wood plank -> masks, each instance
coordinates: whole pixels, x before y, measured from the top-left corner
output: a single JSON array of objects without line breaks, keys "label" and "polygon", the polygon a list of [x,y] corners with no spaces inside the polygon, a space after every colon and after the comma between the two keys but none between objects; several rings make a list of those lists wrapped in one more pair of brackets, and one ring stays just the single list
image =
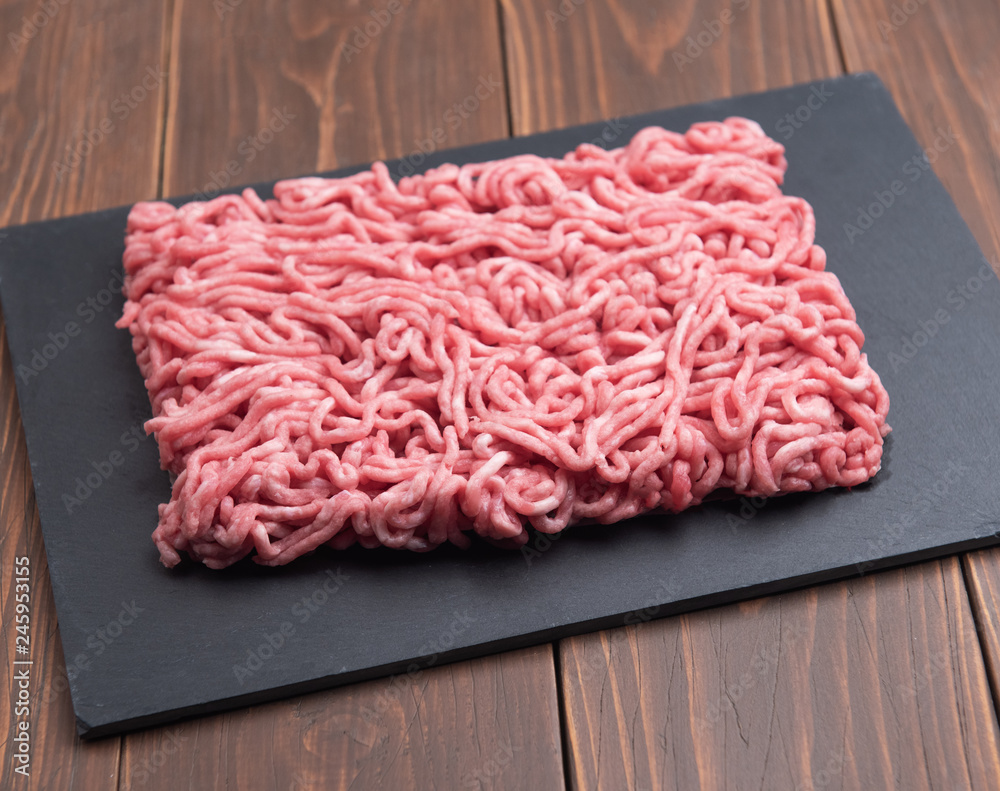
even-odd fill
[{"label": "wood plank", "polygon": [[[997,783],[997,727],[959,565],[954,559],[800,593],[563,641],[558,650],[572,788],[786,788],[941,787],[949,773],[959,787],[989,788]],[[558,19],[525,0],[504,0],[513,125],[517,134],[831,76],[842,70],[827,4],[689,2],[668,9],[650,5],[638,8],[611,0],[563,5]],[[556,76],[540,87],[534,77],[538,72]]]},{"label": "wood plank", "polygon": [[849,581],[564,641],[560,647],[573,788],[689,789],[831,788],[990,789],[1000,787],[997,724],[957,557]]},{"label": "wood plank", "polygon": [[122,768],[122,788],[204,790],[207,778],[218,778],[217,786],[244,789],[446,789],[563,788],[556,691],[551,645],[542,646],[422,671],[416,676],[369,682],[143,732],[127,737]]},{"label": "wood plank", "polygon": [[[966,2],[960,9],[947,4],[924,3],[896,4],[874,0],[835,0],[834,7],[849,68],[875,70],[890,88],[905,117],[925,146],[932,146],[941,129],[954,131],[958,141],[932,163],[936,174],[941,178],[995,269],[1000,272],[1000,136],[1000,84],[985,76],[1000,74],[1000,52],[995,45],[1000,35],[1000,7],[991,2]],[[1000,700],[1000,550],[992,549],[965,555],[963,559],[973,611],[978,624],[994,697]]]},{"label": "wood plank", "polygon": [[508,124],[497,15],[489,5],[461,3],[413,4],[405,0],[365,3],[338,2],[312,7],[272,2],[257,4],[220,0],[215,4],[177,0],[173,36],[175,53],[165,160],[165,194],[197,191],[210,196],[226,182],[235,184],[325,170],[382,158],[407,156],[419,161],[421,148],[434,150],[506,136]]},{"label": "wood plank", "polygon": [[824,1],[763,3],[746,0],[680,0],[674,3],[628,3],[617,0],[565,0],[561,3],[535,3],[530,0],[503,0],[514,134],[521,134],[762,90],[835,75],[842,70]]},{"label": "wood plank", "polygon": [[[177,1],[173,27],[173,60],[164,175],[165,193],[200,191],[207,195],[221,186],[228,164],[233,183],[280,177],[506,136],[508,126],[497,8],[481,3],[335,3],[309,8],[270,1],[259,8],[235,0],[228,5]],[[121,788],[203,789],[209,777],[221,788],[445,788],[564,787],[556,683],[551,645],[427,670],[417,678],[382,680],[131,734],[124,739]],[[270,143],[261,134],[277,111],[289,120],[276,123]],[[184,771],[159,769],[167,760]]]},{"label": "wood plank", "polygon": [[[44,9],[35,0],[14,0],[0,6],[3,54],[0,64],[0,180],[7,188],[0,193],[0,226],[105,208],[156,195],[166,61],[163,17],[165,1],[139,8],[125,0],[102,3],[95,0],[58,0]],[[31,27],[34,18],[41,26]]]},{"label": "wood plank", "polygon": [[972,608],[976,620],[995,703],[1000,702],[1000,616],[998,604],[1000,600],[1000,547],[964,555],[962,559]]},{"label": "wood plank", "polygon": [[[0,9],[3,55],[0,59],[0,185],[0,226],[99,209],[156,195],[163,106],[164,3],[136,4],[82,0],[45,5],[27,1],[6,3]],[[0,607],[4,627],[3,676],[12,681],[0,688],[0,709],[16,717],[12,698],[17,660],[31,660],[30,673],[30,773],[27,779],[15,772],[13,732],[6,731],[0,788],[108,789],[117,786],[120,738],[87,745],[78,741],[55,612],[5,332],[0,332],[0,469],[3,477],[0,494]],[[30,654],[26,657],[14,653],[15,610],[14,559],[25,555],[30,559]]]}]

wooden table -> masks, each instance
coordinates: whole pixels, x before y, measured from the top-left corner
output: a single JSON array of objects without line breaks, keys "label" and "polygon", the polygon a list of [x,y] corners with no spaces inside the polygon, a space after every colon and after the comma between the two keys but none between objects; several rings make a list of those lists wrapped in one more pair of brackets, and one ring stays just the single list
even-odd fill
[{"label": "wooden table", "polygon": [[[585,0],[251,2],[247,0],[4,0],[0,7],[0,226],[88,211],[146,199],[319,170],[564,126],[863,70],[878,72],[924,145],[949,128],[959,140],[933,164],[995,268],[1000,246],[1000,5],[982,0],[686,0],[674,2]],[[2,789],[452,789],[457,788],[592,789],[1000,789],[1000,741],[995,704],[1000,682],[1000,550],[982,551],[740,604],[598,633],[430,670],[411,683],[376,681],[85,744],[77,740],[9,356],[3,342],[0,577],[6,677],[13,678],[14,557],[27,554],[32,561],[35,703],[31,779],[15,775],[6,739]],[[13,681],[0,688],[0,710],[10,711]]]}]

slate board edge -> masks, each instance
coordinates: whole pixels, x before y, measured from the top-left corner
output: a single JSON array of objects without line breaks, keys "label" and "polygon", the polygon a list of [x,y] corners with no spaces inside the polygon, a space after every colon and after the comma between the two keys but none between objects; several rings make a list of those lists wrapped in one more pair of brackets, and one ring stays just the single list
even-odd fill
[{"label": "slate board edge", "polygon": [[[565,625],[542,631],[517,635],[442,653],[440,659],[420,669],[425,672],[453,663],[526,648],[571,637],[679,615],[765,596],[788,593],[822,584],[838,582],[872,573],[937,559],[944,556],[987,548],[1000,544],[1000,532],[986,537],[873,561],[860,573],[856,565],[824,570],[789,579],[780,579],[686,600],[649,606],[657,612],[633,611]],[[168,724],[189,718],[196,718],[377,679],[384,679],[388,686],[394,676],[405,674],[409,666],[427,657],[418,658],[333,676],[323,676],[287,685],[178,709],[159,712],[133,719],[101,721],[99,709],[91,713],[75,711],[78,735],[87,741]],[[639,620],[629,621],[634,614]]]}]

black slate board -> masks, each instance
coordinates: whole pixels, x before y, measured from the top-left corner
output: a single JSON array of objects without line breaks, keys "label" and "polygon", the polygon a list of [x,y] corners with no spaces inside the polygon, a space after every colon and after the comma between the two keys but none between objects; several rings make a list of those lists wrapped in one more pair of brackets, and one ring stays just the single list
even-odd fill
[{"label": "black slate board", "polygon": [[675,517],[647,516],[613,528],[576,527],[554,542],[539,538],[528,555],[479,547],[467,552],[447,548],[419,555],[380,550],[322,551],[287,568],[264,569],[247,562],[220,574],[189,563],[169,571],[160,566],[149,536],[169,487],[152,440],[138,437],[150,410],[126,332],[112,328],[122,306],[120,286],[125,208],[8,229],[0,247],[0,285],[39,510],[79,732],[93,737],[446,662],[787,589],[996,543],[1000,501],[994,473],[1000,466],[1000,286],[968,230],[881,83],[872,75],[861,75],[434,154],[419,165],[489,159],[524,152],[555,156],[602,135],[617,147],[648,123],[683,130],[697,121],[743,114],[787,146],[789,169],[784,191],[811,201],[831,269],[840,276],[868,339],[865,348],[891,395],[890,434],[882,470],[873,483],[856,489],[758,502],[716,502]]}]

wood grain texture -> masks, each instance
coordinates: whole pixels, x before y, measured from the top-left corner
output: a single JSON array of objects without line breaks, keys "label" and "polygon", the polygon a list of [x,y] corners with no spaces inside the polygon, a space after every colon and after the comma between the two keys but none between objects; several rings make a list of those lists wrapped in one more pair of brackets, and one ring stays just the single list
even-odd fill
[{"label": "wood grain texture", "polygon": [[560,648],[573,788],[598,789],[839,789],[882,788],[917,789],[992,789],[1000,787],[997,723],[957,558],[950,559],[667,620],[563,641]]},{"label": "wood grain texture", "polygon": [[[953,197],[961,213],[994,266],[1000,272],[1000,82],[996,79],[1000,73],[1000,6],[988,0],[941,3],[915,0],[911,3],[898,3],[893,0],[831,0],[848,71],[873,70],[885,81],[910,126],[924,147],[947,147],[937,157],[931,149],[932,166]],[[951,129],[958,141],[946,144],[945,138]]]},{"label": "wood grain texture", "polygon": [[758,2],[754,0],[684,0],[668,3],[636,3],[625,0],[542,0],[502,0],[511,88],[511,103],[514,132],[519,135],[570,125],[779,87],[838,74],[841,68],[825,2]]},{"label": "wood grain texture", "polygon": [[[508,126],[498,17],[490,3],[412,3],[408,0],[376,2],[286,3],[275,0],[258,4],[221,0],[217,4],[177,0],[172,49],[175,53],[165,163],[165,194],[195,191],[210,195],[227,181],[234,184],[326,170],[376,159],[419,154],[421,148],[439,149],[506,136]],[[226,176],[227,164],[236,175]]]},{"label": "wood grain texture", "polygon": [[[104,208],[156,195],[163,110],[165,51],[165,3],[155,2],[138,6],[122,1],[75,0],[71,3],[6,2],[0,8],[0,175],[0,225],[15,224]],[[3,624],[2,676],[10,681],[0,688],[0,707],[13,721],[14,661],[25,657],[14,654],[15,590],[12,578],[15,557],[29,556],[31,572],[30,632],[31,760],[28,779],[14,773],[12,733],[4,727],[3,764],[0,773],[0,789],[108,789],[117,786],[120,738],[87,745],[78,741],[18,405],[14,377],[4,333],[0,366],[0,527],[0,608]]]},{"label": "wood grain texture", "polygon": [[[127,736],[122,772],[122,789],[141,788],[145,791],[202,791],[206,778],[218,778],[216,788],[301,790],[312,789],[453,789],[564,788],[558,737],[558,712],[551,645],[547,645],[423,671],[417,676],[369,682]],[[165,768],[156,768],[169,753]]]},{"label": "wood grain texture", "polygon": [[[504,137],[508,129],[498,13],[494,5],[482,3],[332,3],[321,7],[303,2],[216,5],[178,0],[173,21],[171,87],[164,176],[165,194],[219,189],[228,165],[233,184],[287,176],[437,148]],[[377,681],[129,735],[124,740],[121,788],[201,790],[210,777],[218,786],[244,789],[375,788],[562,788],[563,776],[555,671],[551,645],[428,670],[419,676]],[[270,137],[261,133],[279,115]],[[157,768],[166,761],[184,772]]]},{"label": "wood grain texture", "polygon": [[1000,697],[1000,612],[998,612],[1000,600],[1000,547],[965,554],[962,558],[970,601],[979,632],[981,644],[994,698],[995,706]]},{"label": "wood grain texture", "polygon": [[[949,560],[806,592],[564,641],[559,650],[571,787],[584,788],[990,788],[997,782],[997,726],[958,561]],[[545,7],[518,0],[504,0],[513,123],[518,133],[784,85],[838,74],[842,67],[825,2],[771,4],[707,2],[638,6],[609,0]],[[555,73],[561,78],[548,89],[532,80],[539,73]]]},{"label": "wood grain texture", "polygon": [[58,0],[42,9],[40,2],[20,0],[0,4],[0,181],[6,188],[0,192],[0,226],[50,218],[119,205],[156,195],[166,62],[164,34],[165,0],[137,6],[124,0]]}]

